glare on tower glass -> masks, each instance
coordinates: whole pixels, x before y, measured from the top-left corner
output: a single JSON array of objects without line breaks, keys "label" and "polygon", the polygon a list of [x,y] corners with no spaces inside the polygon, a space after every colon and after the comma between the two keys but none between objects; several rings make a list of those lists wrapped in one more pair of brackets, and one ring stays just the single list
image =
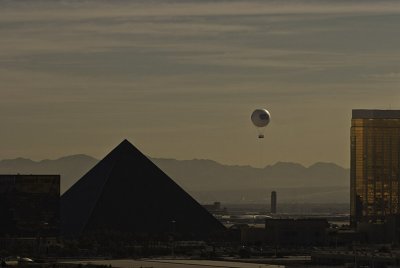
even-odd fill
[{"label": "glare on tower glass", "polygon": [[264,134],[265,128],[269,123],[271,119],[271,117],[269,111],[265,109],[258,109],[254,110],[251,116],[251,120],[254,126],[257,128],[258,132],[258,138],[264,138]]}]

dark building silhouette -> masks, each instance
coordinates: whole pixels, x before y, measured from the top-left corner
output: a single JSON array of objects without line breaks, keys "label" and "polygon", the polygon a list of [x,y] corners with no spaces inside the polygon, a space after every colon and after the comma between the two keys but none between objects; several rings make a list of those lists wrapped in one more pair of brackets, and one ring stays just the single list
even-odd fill
[{"label": "dark building silhouette", "polygon": [[56,237],[59,233],[60,186],[60,175],[0,175],[0,237],[16,238],[43,237]]},{"label": "dark building silhouette", "polygon": [[221,211],[221,203],[219,202],[215,202],[212,204],[206,204],[202,206],[208,211],[211,212],[217,211]]},{"label": "dark building silhouette", "polygon": [[67,191],[63,195],[61,199],[62,227],[63,234],[67,236],[77,236],[100,231],[115,231],[125,233],[156,236],[173,232],[180,236],[191,237],[206,237],[214,233],[225,230],[224,226],[136,148],[129,141],[124,140],[102,160]]},{"label": "dark building silhouette", "polygon": [[215,215],[216,214],[223,214],[227,213],[227,208],[221,206],[221,202],[215,202],[212,204],[204,204],[202,205],[206,210]]},{"label": "dark building silhouette", "polygon": [[276,191],[272,191],[271,194],[271,212],[272,214],[276,214],[277,210],[277,195]]},{"label": "dark building silhouette", "polygon": [[329,228],[329,224],[326,219],[266,219],[265,224],[265,233],[266,231],[265,240],[266,242],[277,246],[298,246],[325,245],[327,242],[327,229]]}]

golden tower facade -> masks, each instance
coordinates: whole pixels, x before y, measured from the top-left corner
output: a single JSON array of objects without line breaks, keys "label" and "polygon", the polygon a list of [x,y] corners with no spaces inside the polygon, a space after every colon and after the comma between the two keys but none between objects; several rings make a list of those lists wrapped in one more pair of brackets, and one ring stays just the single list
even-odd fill
[{"label": "golden tower facade", "polygon": [[400,214],[400,110],[352,110],[351,138],[351,176],[350,191],[351,211],[351,225],[356,226],[358,222],[378,222],[385,221],[387,217],[391,215]]}]

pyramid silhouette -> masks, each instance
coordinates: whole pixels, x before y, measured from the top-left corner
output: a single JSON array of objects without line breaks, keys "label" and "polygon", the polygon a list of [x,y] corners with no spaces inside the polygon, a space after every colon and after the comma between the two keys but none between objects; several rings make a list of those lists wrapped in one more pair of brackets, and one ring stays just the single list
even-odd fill
[{"label": "pyramid silhouette", "polygon": [[172,232],[193,237],[203,237],[224,230],[224,226],[143,154],[128,141],[124,140],[102,160],[61,196],[61,217],[62,224],[61,228],[64,235],[77,237],[86,233],[100,230],[114,231],[130,233],[163,234]]}]

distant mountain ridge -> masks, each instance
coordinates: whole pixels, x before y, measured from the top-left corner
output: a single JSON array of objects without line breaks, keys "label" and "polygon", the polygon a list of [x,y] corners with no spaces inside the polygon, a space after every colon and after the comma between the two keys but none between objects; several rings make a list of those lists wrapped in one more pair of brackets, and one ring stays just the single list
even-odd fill
[{"label": "distant mountain ridge", "polygon": [[14,174],[18,173],[23,174],[61,174],[61,190],[62,194],[66,190],[81,177],[92,167],[99,161],[92,157],[82,154],[78,154],[59,158],[54,160],[47,159],[39,161],[35,161],[26,158],[6,159],[0,161],[0,174]]},{"label": "distant mountain ridge", "polygon": [[[264,168],[256,168],[249,166],[236,166],[224,165],[212,160],[195,159],[191,160],[182,160],[159,158],[151,158],[152,161],[180,185],[202,202],[209,202],[216,200],[228,202],[266,202],[270,190],[278,190],[280,199],[288,202],[302,200],[302,202],[335,202],[342,203],[348,201],[349,181],[349,170],[332,163],[319,162],[307,167],[297,163],[285,162],[278,162],[273,165],[269,165]],[[99,160],[87,155],[80,154],[68,156],[53,160],[34,161],[26,158],[6,159],[0,161],[0,174],[61,174],[61,192],[63,193],[96,164]]]}]

